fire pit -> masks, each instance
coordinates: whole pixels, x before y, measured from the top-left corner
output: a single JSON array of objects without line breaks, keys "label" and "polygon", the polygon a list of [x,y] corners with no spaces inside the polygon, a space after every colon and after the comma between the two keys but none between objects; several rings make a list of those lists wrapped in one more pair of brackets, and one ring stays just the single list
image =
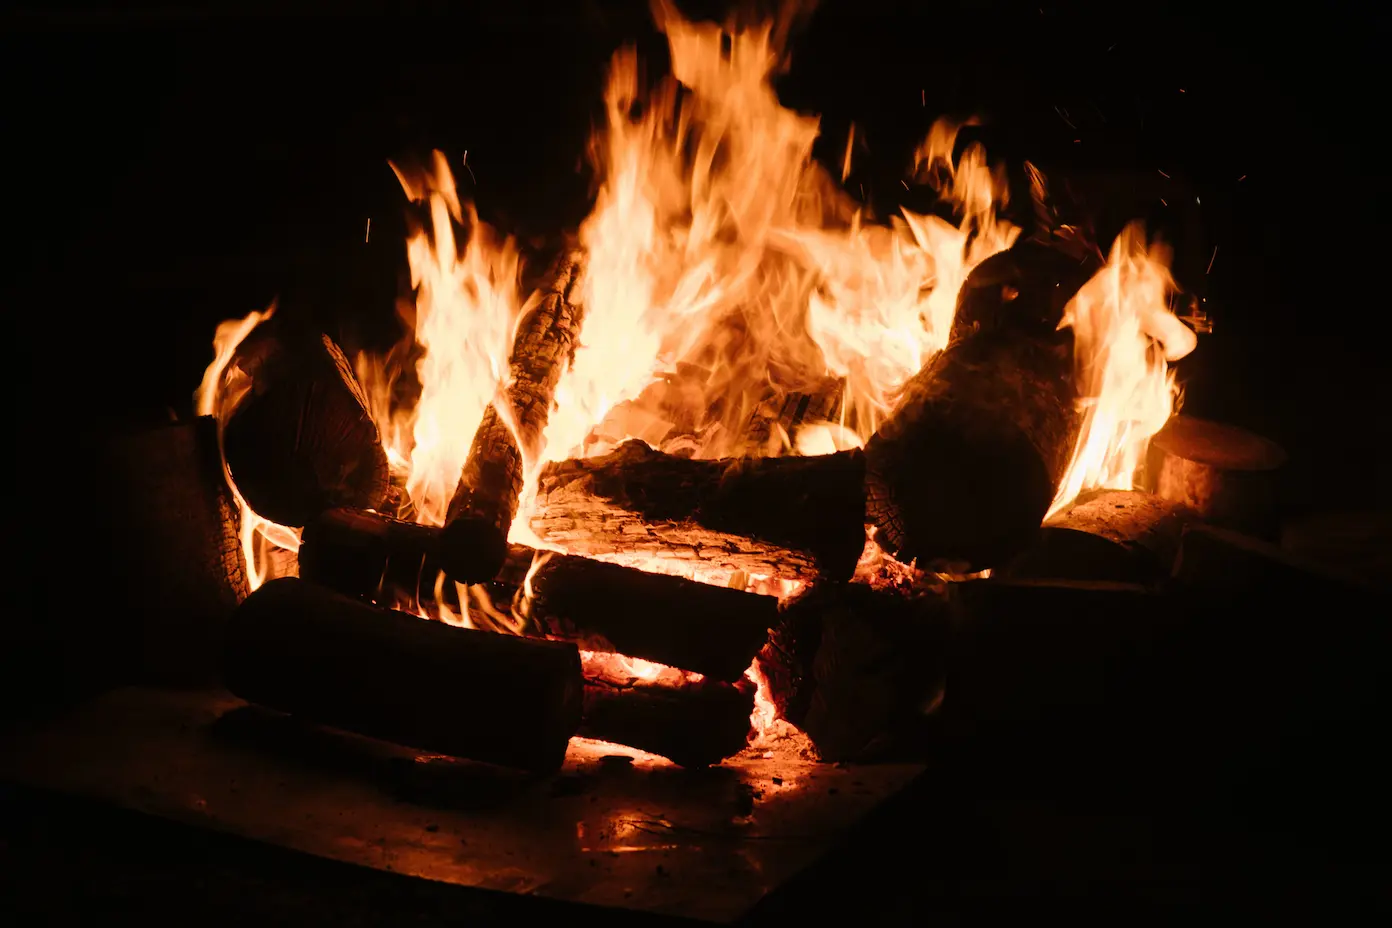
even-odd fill
[{"label": "fire pit", "polygon": [[1133,224],[1112,243],[1093,241],[1032,164],[1021,188],[958,121],[935,123],[904,182],[936,197],[936,211],[876,219],[842,189],[857,149],[848,138],[839,177],[811,157],[819,121],[782,107],[769,82],[786,58],[782,23],[724,27],[688,21],[660,7],[672,76],[646,89],[633,49],[615,54],[591,154],[600,183],[589,218],[531,250],[478,218],[442,154],[424,168],[394,166],[412,216],[405,340],[389,352],[352,352],[274,306],[219,326],[193,417],[122,435],[103,459],[114,526],[140,543],[118,548],[119,597],[139,609],[139,683],[107,692],[6,743],[4,776],[336,860],[461,885],[718,921],[732,921],[836,843],[837,837],[924,771],[929,751],[963,736],[1083,714],[1129,686],[1126,661],[1172,624],[1175,603],[1257,582],[1356,589],[1359,581],[1300,562],[1272,546],[1284,450],[1258,435],[1179,414],[1174,370],[1211,324],[1170,278],[1167,253]]}]

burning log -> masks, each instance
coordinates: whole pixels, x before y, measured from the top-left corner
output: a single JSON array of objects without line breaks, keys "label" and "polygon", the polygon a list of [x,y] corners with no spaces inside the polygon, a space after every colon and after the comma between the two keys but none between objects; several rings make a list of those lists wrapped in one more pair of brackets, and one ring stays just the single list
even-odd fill
[{"label": "burning log", "polygon": [[[754,686],[744,679],[734,684],[688,679],[678,671],[668,669],[656,680],[644,680],[607,661],[585,661],[584,714],[580,735],[629,746],[663,756],[684,767],[704,767],[716,764],[744,749],[751,730],[750,720],[754,702]],[[678,682],[666,682],[665,676],[682,677]]]},{"label": "burning log", "polygon": [[1045,522],[1036,543],[998,572],[997,576],[1018,579],[1088,580],[1153,584],[1169,578],[1185,525],[1197,519],[1197,514],[1182,504],[1138,491],[1098,490],[1083,494],[1068,508]]},{"label": "burning log", "polygon": [[1071,355],[1071,333],[1057,330],[1066,303],[1088,279],[1092,269],[1058,252],[1030,242],[982,261],[962,287],[949,344],[906,384],[899,406],[866,446],[867,516],[879,529],[878,540],[901,561],[964,563],[967,572],[997,566],[1032,542],[1066,467],[1079,429]]},{"label": "burning log", "polygon": [[1156,495],[1187,505],[1213,524],[1266,537],[1274,536],[1278,525],[1277,499],[1280,470],[1286,459],[1285,451],[1269,440],[1239,428],[1178,414],[1151,441],[1147,465]]},{"label": "burning log", "polygon": [[282,525],[300,527],[323,510],[337,506],[374,508],[381,504],[388,490],[388,461],[364,394],[342,350],[326,335],[300,342],[264,326],[243,343],[224,377],[224,390],[234,398],[230,413],[223,414],[223,454],[239,494],[258,515]]},{"label": "burning log", "polygon": [[718,570],[797,580],[850,578],[864,545],[864,457],[858,450],[808,457],[695,460],[658,453],[641,442],[630,441],[606,456],[550,464],[542,471],[531,528],[542,539],[575,554],[659,560]]},{"label": "burning log", "polygon": [[823,759],[833,761],[867,758],[909,730],[932,708],[941,692],[947,637],[945,603],[934,597],[912,598],[858,584],[815,586],[791,602],[757,661],[769,685],[770,697],[780,716],[805,731]]},{"label": "burning log", "polygon": [[538,772],[557,770],[580,723],[583,685],[578,649],[569,644],[457,628],[369,605],[305,581],[286,578],[269,582],[243,602],[229,625],[225,654],[225,679],[228,689],[241,698],[318,723],[430,751]]},{"label": "burning log", "polygon": [[490,581],[501,568],[507,555],[507,539],[523,487],[525,462],[537,458],[557,383],[572,358],[583,320],[583,309],[573,301],[572,290],[581,273],[578,255],[568,251],[559,258],[549,275],[550,284],[540,305],[523,320],[514,343],[506,401],[513,421],[499,413],[496,403],[489,405],[477,430],[458,485],[447,512],[439,553],[445,570],[454,581],[469,584]]},{"label": "burning log", "polygon": [[[547,554],[530,579],[531,595],[518,599],[519,612],[530,621],[533,633],[579,642],[589,650],[617,652],[697,672],[719,680],[738,680],[765,640],[768,628],[777,620],[777,599],[575,556]],[[334,509],[306,526],[300,551],[300,575],[341,592],[388,604],[401,603],[430,612],[434,608],[440,529],[396,520],[374,513]],[[491,601],[508,611],[533,565],[536,550],[512,545],[502,569],[487,588]],[[458,609],[453,583],[442,588],[447,606]]]},{"label": "burning log", "polygon": [[143,616],[140,662],[145,672],[164,682],[200,683],[215,677],[216,642],[228,617],[247,594],[246,568],[239,539],[237,508],[226,483],[218,447],[216,421],[210,416],[187,422],[165,424],[122,436],[107,445],[98,472],[110,484],[103,496],[111,502],[109,535],[102,549],[111,554],[112,580],[118,600]]}]

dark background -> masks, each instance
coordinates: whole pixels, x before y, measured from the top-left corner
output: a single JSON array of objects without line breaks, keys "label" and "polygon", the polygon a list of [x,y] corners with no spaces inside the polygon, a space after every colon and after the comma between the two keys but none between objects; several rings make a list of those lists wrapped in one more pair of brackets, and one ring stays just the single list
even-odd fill
[{"label": "dark background", "polygon": [[[100,551],[87,544],[89,447],[105,426],[188,409],[217,323],[280,299],[350,342],[388,338],[404,260],[403,198],[386,162],[443,149],[485,218],[530,240],[574,225],[586,212],[591,184],[582,159],[611,51],[636,41],[658,71],[666,54],[643,1],[388,3],[277,3],[58,4],[1,14],[6,255],[4,285],[11,413],[19,424],[8,514],[24,557],[12,567],[11,601],[36,634],[100,612],[102,592],[83,583]],[[1380,362],[1388,346],[1383,271],[1388,181],[1378,137],[1386,98],[1384,30],[1353,4],[901,3],[827,0],[793,43],[793,70],[778,86],[788,105],[823,114],[823,157],[836,164],[851,120],[865,142],[849,185],[883,215],[896,207],[911,150],[938,114],[983,114],[989,151],[1016,164],[1029,157],[1095,207],[1107,239],[1132,215],[1145,218],[1176,244],[1179,282],[1206,300],[1216,328],[1180,366],[1188,410],[1250,427],[1280,441],[1290,450],[1289,511],[1388,507],[1387,398]],[[1145,797],[1174,803],[1117,825],[1120,841],[1182,862],[1202,857],[1220,886],[1231,862],[1209,810],[1187,807],[1166,780]],[[991,828],[1036,835],[1040,860],[1053,860],[1056,841],[1087,842],[1081,820],[983,822],[947,803],[974,846],[936,845],[940,880],[988,880],[1002,857]],[[1337,774],[1308,787],[1294,773],[1246,800],[1268,826],[1298,814],[1328,820],[1318,807],[1340,793]],[[1262,892],[1317,864],[1263,838],[1242,838],[1242,886]],[[10,667],[26,663],[24,623],[6,644],[6,700],[32,694]],[[1193,785],[1211,773],[1202,755],[1176,762]],[[119,826],[109,858],[121,858],[135,826]]]}]

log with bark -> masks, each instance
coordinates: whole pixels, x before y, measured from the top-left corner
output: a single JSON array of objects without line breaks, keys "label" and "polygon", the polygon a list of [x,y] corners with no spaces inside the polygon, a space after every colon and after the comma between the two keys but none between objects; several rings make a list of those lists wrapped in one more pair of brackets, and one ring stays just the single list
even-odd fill
[{"label": "log with bark", "polygon": [[605,456],[549,464],[541,473],[536,508],[529,525],[540,538],[571,553],[631,563],[657,561],[714,574],[737,572],[788,579],[848,580],[864,547],[864,456],[857,450],[819,456],[696,460],[663,454],[632,440]]},{"label": "log with bark", "polygon": [[1071,331],[1057,329],[1066,303],[1092,275],[1093,267],[1042,245],[1026,242],[981,262],[963,285],[949,342],[905,387],[895,411],[866,445],[867,516],[879,530],[877,541],[900,560],[951,563],[958,574],[998,566],[1032,542],[1067,465],[1079,428],[1072,363]]},{"label": "log with bark", "polygon": [[[738,680],[764,642],[769,628],[778,618],[775,598],[548,551],[532,573],[537,551],[526,546],[510,546],[503,568],[484,589],[494,607],[505,614],[516,609],[529,633],[576,641],[589,650],[617,652],[701,673],[718,680]],[[335,509],[306,526],[300,552],[300,575],[344,593],[429,614],[436,608],[439,529],[396,520],[374,513]],[[459,607],[453,583],[440,587],[446,605],[457,612]],[[530,595],[517,596],[531,572]]]},{"label": "log with bark", "polygon": [[420,749],[543,773],[558,769],[581,720],[583,686],[579,651],[571,644],[458,628],[370,605],[303,580],[287,578],[268,582],[245,601],[229,623],[224,656],[226,687],[238,697],[320,724]]},{"label": "log with bark", "polygon": [[1189,506],[1210,523],[1272,539],[1279,528],[1278,495],[1280,473],[1287,457],[1283,449],[1272,441],[1239,428],[1186,415],[1176,415],[1152,439],[1147,461],[1147,481],[1157,495]]},{"label": "log with bark", "polygon": [[1184,527],[1199,517],[1185,505],[1140,491],[1096,490],[1083,493],[1070,506],[1045,522],[1036,542],[997,572],[995,576],[1022,579],[1088,580],[1150,584],[1161,583],[1170,577]]},{"label": "log with bark", "polygon": [[779,716],[806,732],[824,761],[862,760],[883,755],[916,730],[924,716],[933,710],[941,693],[948,635],[945,600],[933,595],[911,597],[854,583],[813,586],[786,605],[784,615],[757,659]]},{"label": "log with bark", "polygon": [[1285,550],[1263,539],[1220,527],[1205,525],[1191,525],[1184,530],[1175,567],[1175,579],[1182,589],[1218,598],[1264,594],[1280,597],[1307,595],[1317,598],[1334,593],[1373,593],[1378,586],[1345,567],[1318,563],[1296,553]]},{"label": "log with bark", "polygon": [[524,466],[538,458],[557,383],[572,361],[583,319],[583,310],[573,297],[582,261],[576,252],[565,251],[550,270],[541,303],[522,320],[514,343],[505,398],[488,406],[475,435],[457,487],[449,505],[439,551],[443,566],[453,580],[468,584],[485,582],[496,576],[507,555],[507,541],[524,483]]},{"label": "log with bark", "polygon": [[704,767],[716,764],[744,749],[750,734],[755,685],[743,679],[734,684],[702,679],[691,680],[679,671],[667,669],[658,679],[646,680],[628,672],[612,660],[585,660],[584,714],[580,735],[620,744],[663,756],[684,767]]},{"label": "log with bark", "polygon": [[388,494],[388,461],[365,396],[342,350],[326,335],[299,337],[273,323],[264,324],[242,343],[223,377],[223,390],[230,403],[218,414],[223,426],[223,453],[233,482],[247,504],[260,516],[284,526],[300,527],[323,510],[337,506],[376,508]]},{"label": "log with bark", "polygon": [[216,678],[218,642],[225,622],[247,593],[246,568],[239,539],[239,514],[226,482],[218,447],[216,422],[210,417],[160,425],[121,435],[106,446],[94,470],[106,487],[101,495],[109,504],[103,550],[107,552],[110,577],[105,592],[125,613],[141,616],[138,662],[145,674],[159,681],[199,684]]}]

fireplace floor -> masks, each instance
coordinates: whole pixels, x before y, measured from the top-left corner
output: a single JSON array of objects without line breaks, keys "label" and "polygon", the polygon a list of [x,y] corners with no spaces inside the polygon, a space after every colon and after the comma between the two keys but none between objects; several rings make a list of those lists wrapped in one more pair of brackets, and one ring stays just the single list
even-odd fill
[{"label": "fireplace floor", "polygon": [[926,769],[916,764],[849,766],[817,764],[792,756],[742,755],[717,768],[692,772],[620,747],[574,738],[561,774],[541,780],[307,725],[247,704],[223,692],[193,692],[133,687],[112,690],[44,723],[0,740],[0,777],[16,784],[35,786],[346,863],[469,887],[719,922],[731,922],[834,846],[847,830]]}]

